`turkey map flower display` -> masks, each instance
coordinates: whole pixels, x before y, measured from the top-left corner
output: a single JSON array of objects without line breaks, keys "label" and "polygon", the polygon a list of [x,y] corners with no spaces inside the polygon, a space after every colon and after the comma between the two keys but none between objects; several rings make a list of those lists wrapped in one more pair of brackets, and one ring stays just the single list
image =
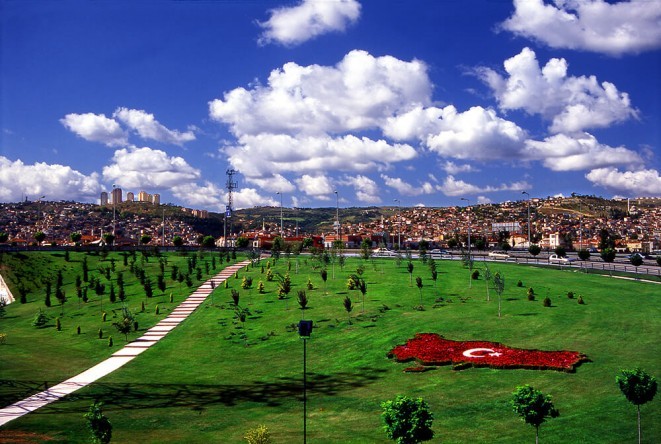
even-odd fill
[{"label": "turkey map flower display", "polygon": [[[569,372],[573,372],[580,363],[588,361],[587,355],[573,351],[545,351],[530,349],[520,349],[508,347],[496,342],[478,341],[457,341],[445,339],[440,335],[432,333],[418,333],[404,345],[399,345],[393,348],[388,354],[388,358],[393,358],[398,362],[416,361],[422,366],[453,365],[453,368],[458,370],[469,367],[488,367],[500,369],[535,369],[544,370],[549,369]],[[421,371],[421,367],[409,367],[404,371]]]}]

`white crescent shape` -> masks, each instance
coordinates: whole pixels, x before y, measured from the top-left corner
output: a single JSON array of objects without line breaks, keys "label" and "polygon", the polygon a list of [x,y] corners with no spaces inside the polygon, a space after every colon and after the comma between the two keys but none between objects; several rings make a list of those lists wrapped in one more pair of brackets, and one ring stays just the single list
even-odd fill
[{"label": "white crescent shape", "polygon": [[486,354],[477,355],[473,355],[473,353],[480,352],[496,353],[493,349],[487,348],[474,348],[472,349],[465,350],[462,354],[466,357],[473,358],[482,358],[486,356]]}]

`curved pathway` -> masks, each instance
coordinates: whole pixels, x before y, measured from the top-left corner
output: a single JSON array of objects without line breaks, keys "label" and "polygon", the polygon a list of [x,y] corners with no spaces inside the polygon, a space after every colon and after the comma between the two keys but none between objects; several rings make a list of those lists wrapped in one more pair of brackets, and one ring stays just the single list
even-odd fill
[{"label": "curved pathway", "polygon": [[227,267],[214,276],[203,283],[187,298],[174,309],[169,315],[154,326],[146,331],[143,336],[129,343],[110,357],[91,368],[63,382],[23,400],[17,402],[0,410],[0,426],[49,404],[92,383],[118,369],[135,358],[160,340],[190,315],[196,308],[200,306],[212,291],[211,280],[217,286],[233,275],[251,262],[245,261]]}]

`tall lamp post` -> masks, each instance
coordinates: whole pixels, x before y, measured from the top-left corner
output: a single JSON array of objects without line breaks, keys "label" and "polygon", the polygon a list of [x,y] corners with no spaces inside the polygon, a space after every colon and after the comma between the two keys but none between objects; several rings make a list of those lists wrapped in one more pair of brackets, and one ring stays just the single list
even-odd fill
[{"label": "tall lamp post", "polygon": [[282,193],[280,192],[275,193],[278,195],[280,195],[280,236],[284,241],[283,226],[283,208]]},{"label": "tall lamp post", "polygon": [[38,200],[38,224],[41,220],[42,214],[43,213],[42,206],[43,205],[42,200],[43,199],[45,198],[45,195],[42,195]]},{"label": "tall lamp post", "polygon": [[339,197],[337,189],[336,191],[335,189],[334,193],[336,196],[336,223],[337,235],[340,241],[342,240],[341,237],[341,231],[339,219]]},{"label": "tall lamp post", "polygon": [[303,418],[303,432],[304,444],[306,444],[307,429],[306,425],[307,409],[307,392],[306,359],[306,347],[307,341],[310,337],[312,331],[313,321],[311,320],[301,320],[298,325],[299,335],[303,341],[304,345],[303,362],[303,401],[304,405]]},{"label": "tall lamp post", "polygon": [[401,251],[401,203],[399,199],[394,199],[394,202],[397,202],[398,208],[398,251]]},{"label": "tall lamp post", "polygon": [[[471,232],[471,223],[470,212],[468,215],[468,252],[469,260],[473,259],[472,258],[471,251],[471,240],[470,236]],[[470,203],[469,199],[465,198],[461,198],[462,201],[464,201],[468,202],[468,207],[470,207]]]},{"label": "tall lamp post", "polygon": [[115,192],[116,186],[114,183],[112,186],[113,190],[112,194],[113,206],[113,235],[116,239],[116,194]]},{"label": "tall lamp post", "polygon": [[528,248],[530,248],[531,244],[531,230],[530,211],[530,196],[528,192],[522,190],[522,194],[524,194],[528,196],[528,203],[527,207],[528,213]]}]

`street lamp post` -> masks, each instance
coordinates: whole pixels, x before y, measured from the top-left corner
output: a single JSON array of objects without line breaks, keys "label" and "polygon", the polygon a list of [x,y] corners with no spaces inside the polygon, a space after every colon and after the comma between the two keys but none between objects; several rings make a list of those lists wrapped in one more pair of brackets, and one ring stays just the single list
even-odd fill
[{"label": "street lamp post", "polygon": [[307,375],[306,362],[307,358],[306,353],[306,347],[307,341],[310,337],[312,331],[313,321],[309,320],[301,320],[298,325],[299,335],[301,339],[303,339],[304,346],[303,363],[303,401],[304,405],[303,418],[303,432],[304,444],[306,444],[307,432],[306,422],[307,412]]},{"label": "street lamp post", "polygon": [[401,203],[399,199],[394,199],[394,202],[397,202],[398,206],[398,251],[401,251]]},{"label": "street lamp post", "polygon": [[341,242],[341,229],[339,219],[339,197],[338,192],[336,189],[334,192],[336,196],[336,222],[337,236]]},{"label": "street lamp post", "polygon": [[42,208],[43,203],[42,200],[43,199],[45,198],[45,195],[42,195],[38,200],[38,224],[39,222],[40,224],[43,211]]},{"label": "street lamp post", "polygon": [[531,231],[530,212],[530,196],[528,192],[522,190],[522,194],[524,194],[528,196],[528,209],[527,207],[528,213],[528,248],[530,248],[531,244]]},{"label": "street lamp post", "polygon": [[[473,259],[472,258],[471,251],[471,240],[470,236],[471,232],[471,223],[470,212],[468,215],[468,252],[469,260]],[[468,202],[468,207],[470,207],[470,203],[469,199],[465,198],[461,198],[462,201],[464,201]]]},{"label": "street lamp post", "polygon": [[283,212],[282,193],[280,192],[275,193],[278,195],[280,195],[280,236],[283,240],[284,239],[283,228]]},{"label": "street lamp post", "polygon": [[115,192],[116,186],[114,183],[112,186],[113,190],[112,194],[113,206],[113,235],[116,239],[116,194]]}]

